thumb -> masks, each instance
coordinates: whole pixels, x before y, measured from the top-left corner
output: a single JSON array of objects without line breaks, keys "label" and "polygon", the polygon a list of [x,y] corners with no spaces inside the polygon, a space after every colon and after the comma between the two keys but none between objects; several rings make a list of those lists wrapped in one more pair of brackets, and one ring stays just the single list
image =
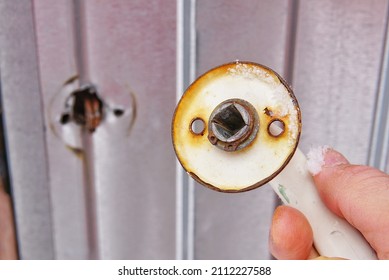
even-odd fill
[{"label": "thumb", "polygon": [[329,209],[339,216],[345,219],[362,233],[365,238],[371,245],[380,259],[389,259],[389,176],[375,168],[364,166],[350,164],[342,154],[330,149],[324,153],[324,165],[319,173],[314,176],[314,180],[322,199]]}]

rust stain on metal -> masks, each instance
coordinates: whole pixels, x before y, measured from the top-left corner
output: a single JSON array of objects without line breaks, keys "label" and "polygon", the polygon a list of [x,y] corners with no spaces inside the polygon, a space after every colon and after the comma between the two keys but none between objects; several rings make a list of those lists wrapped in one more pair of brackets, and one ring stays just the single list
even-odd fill
[{"label": "rust stain on metal", "polygon": [[83,149],[79,148],[72,147],[68,145],[66,145],[66,148],[72,152],[75,156],[81,160],[85,159],[84,158],[84,153]]},{"label": "rust stain on metal", "polygon": [[267,107],[265,107],[264,112],[267,116],[272,117],[274,116],[274,114],[272,110],[271,110]]},{"label": "rust stain on metal", "polygon": [[[271,180],[281,172],[291,159],[297,147],[301,130],[301,116],[297,101],[291,89],[281,77],[269,68],[258,64],[247,62],[234,62],[214,68],[199,77],[185,92],[175,110],[172,122],[172,133],[173,145],[180,163],[190,176],[203,185],[215,191],[232,193],[248,191],[257,188]],[[203,120],[204,128],[195,132],[192,124],[197,120]],[[248,165],[250,166],[244,172],[236,171],[234,166],[238,167]],[[251,86],[254,80],[263,83],[253,90]],[[235,184],[230,182],[240,178],[246,182],[239,185],[239,179]],[[278,123],[280,125],[274,129],[270,127]],[[224,83],[233,85],[233,90]],[[281,87],[281,93],[274,88]],[[275,94],[278,96],[266,96],[266,94]],[[245,180],[247,176],[254,178]],[[222,99],[226,91],[226,98]]]},{"label": "rust stain on metal", "polygon": [[[269,135],[276,138],[280,137],[285,134],[286,127],[285,123],[282,119],[278,118],[273,118],[269,123],[267,129]],[[276,131],[277,127],[279,128],[277,132],[277,129]],[[278,123],[279,125],[279,127],[278,127]],[[272,127],[273,126],[275,127]]]},{"label": "rust stain on metal", "polygon": [[78,124],[85,127],[90,133],[93,133],[99,125],[104,117],[104,113],[103,108],[104,108],[104,104],[102,100],[98,95],[94,86],[85,86],[78,89],[73,92],[69,97],[74,99],[72,108],[71,109],[71,118]]},{"label": "rust stain on metal", "polygon": [[[206,132],[206,127],[205,122],[202,118],[196,117],[190,122],[189,128],[192,133],[195,136],[204,136],[205,130]],[[197,126],[202,126],[200,127],[195,127]]]},{"label": "rust stain on metal", "polygon": [[239,99],[229,99],[218,105],[211,114],[208,124],[208,138],[211,143],[219,148],[230,152],[242,149],[252,142],[258,131],[259,123],[259,119],[255,109],[249,102]]}]

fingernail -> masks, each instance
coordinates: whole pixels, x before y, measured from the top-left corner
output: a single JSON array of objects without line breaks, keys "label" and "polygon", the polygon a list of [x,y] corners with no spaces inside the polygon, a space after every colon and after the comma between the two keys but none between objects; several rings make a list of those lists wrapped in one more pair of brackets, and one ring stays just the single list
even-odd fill
[{"label": "fingernail", "polygon": [[340,153],[332,149],[329,149],[325,152],[324,157],[324,166],[327,167],[333,167],[338,166],[343,164],[347,164],[349,163],[347,159]]},{"label": "fingernail", "polygon": [[345,157],[341,154],[333,149],[327,146],[319,146],[321,147],[311,148],[307,155],[307,167],[309,172],[314,176],[320,173],[323,167],[334,167],[340,165],[349,163]]}]

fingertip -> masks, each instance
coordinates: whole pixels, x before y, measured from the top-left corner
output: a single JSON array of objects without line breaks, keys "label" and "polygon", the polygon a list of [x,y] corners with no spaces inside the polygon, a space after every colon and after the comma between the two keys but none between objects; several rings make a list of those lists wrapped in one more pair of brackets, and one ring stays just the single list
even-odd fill
[{"label": "fingertip", "polygon": [[349,162],[342,154],[337,151],[333,149],[330,148],[326,150],[324,154],[324,168],[326,168],[335,167],[340,165],[349,164]]},{"label": "fingertip", "polygon": [[358,229],[370,244],[376,251],[379,258],[387,258],[389,255],[389,240],[387,237],[389,230],[389,222],[388,218],[389,212],[389,176],[377,169],[368,166],[356,165],[350,164],[344,156],[338,152],[333,150],[328,150],[324,155],[324,164],[320,172],[313,177],[321,198],[325,204],[332,212],[345,219],[353,226]]},{"label": "fingertip", "polygon": [[275,210],[270,231],[269,245],[270,251],[275,258],[280,259],[307,259],[311,253],[313,241],[313,235],[312,230],[305,216],[299,210],[286,206],[279,206]]},{"label": "fingertip", "polygon": [[324,168],[327,168],[343,164],[348,164],[347,159],[341,154],[328,146],[318,146],[320,147],[311,148],[307,154],[307,168],[311,175],[316,176],[322,172]]},{"label": "fingertip", "polygon": [[339,216],[343,217],[343,216],[338,206],[338,192],[333,188],[343,184],[343,180],[348,180],[347,175],[344,171],[350,165],[347,159],[340,153],[333,149],[327,149],[323,154],[323,165],[320,171],[314,177],[315,184],[322,199],[326,206]]}]

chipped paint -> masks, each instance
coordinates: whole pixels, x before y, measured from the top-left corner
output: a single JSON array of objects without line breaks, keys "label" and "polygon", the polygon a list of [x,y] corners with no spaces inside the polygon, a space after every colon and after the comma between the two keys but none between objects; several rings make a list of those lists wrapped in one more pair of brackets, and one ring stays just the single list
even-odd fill
[{"label": "chipped paint", "polygon": [[279,192],[284,199],[287,203],[290,203],[290,201],[286,193],[286,190],[284,186],[280,184],[279,183],[278,190]]}]

